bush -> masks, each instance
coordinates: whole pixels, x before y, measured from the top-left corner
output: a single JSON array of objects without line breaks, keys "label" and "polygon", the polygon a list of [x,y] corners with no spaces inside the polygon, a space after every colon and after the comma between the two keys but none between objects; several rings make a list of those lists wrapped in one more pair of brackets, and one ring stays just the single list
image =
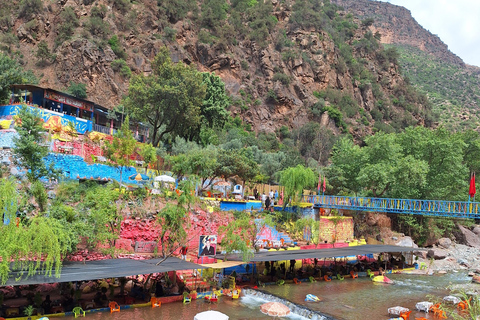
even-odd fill
[{"label": "bush", "polygon": [[109,39],[108,42],[112,50],[116,55],[119,58],[125,60],[127,57],[125,50],[122,47],[117,35],[115,35]]},{"label": "bush", "polygon": [[78,19],[74,11],[71,7],[66,7],[60,14],[60,22],[58,25],[58,34],[55,40],[55,46],[58,47],[64,42],[70,39],[74,32],[74,29],[79,26]]},{"label": "bush", "polygon": [[122,59],[118,59],[113,61],[112,60],[111,66],[114,71],[119,72],[122,76],[126,78],[130,78],[131,76],[131,70],[128,66],[126,62]]},{"label": "bush", "polygon": [[240,63],[243,70],[249,70],[249,65],[247,61],[243,60],[240,62]]},{"label": "bush", "polygon": [[171,28],[167,26],[168,27],[165,27],[163,31],[164,31],[164,35],[166,40],[170,41],[174,41],[177,33],[177,30],[173,28]]},{"label": "bush", "polygon": [[282,84],[286,86],[289,85],[290,81],[290,80],[289,76],[283,73],[275,73],[273,77],[273,81],[280,81]]},{"label": "bush", "polygon": [[125,13],[129,10],[130,6],[130,1],[128,0],[114,0],[114,7],[118,9],[120,12]]},{"label": "bush", "polygon": [[110,29],[108,25],[101,17],[95,16],[91,16],[89,21],[86,24],[86,29],[94,36],[98,36],[103,39],[105,39],[108,35],[110,33]]},{"label": "bush", "polygon": [[335,122],[336,126],[346,131],[347,127],[347,124],[344,122],[342,113],[336,108],[332,106],[326,106],[322,109],[322,113],[327,112],[328,112],[329,117]]},{"label": "bush", "polygon": [[267,93],[267,101],[271,101],[278,102],[278,98],[274,90],[270,89]]},{"label": "bush", "polygon": [[42,0],[22,0],[20,4],[19,18],[31,19],[32,18],[34,14],[39,13],[44,10],[43,9],[43,5]]},{"label": "bush", "polygon": [[70,85],[67,90],[68,93],[76,97],[76,98],[85,99],[87,98],[86,88],[86,84],[80,83],[70,82]]}]

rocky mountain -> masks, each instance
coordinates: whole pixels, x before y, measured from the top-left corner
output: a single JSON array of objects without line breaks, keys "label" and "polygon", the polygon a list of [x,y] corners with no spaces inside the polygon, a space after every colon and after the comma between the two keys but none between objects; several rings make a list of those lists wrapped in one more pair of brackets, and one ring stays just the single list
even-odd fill
[{"label": "rocky mountain", "polygon": [[340,7],[364,20],[370,20],[372,32],[380,34],[380,42],[389,47],[395,47],[399,54],[399,62],[402,68],[402,74],[408,77],[418,90],[426,94],[433,105],[434,112],[438,114],[440,123],[451,130],[460,130],[469,129],[480,130],[480,67],[466,65],[459,57],[449,51],[448,46],[437,36],[431,33],[416,22],[409,10],[403,7],[384,2],[369,0],[331,0]]},{"label": "rocky mountain", "polygon": [[[73,83],[86,83],[88,99],[110,108],[120,104],[128,89],[129,77],[143,73],[148,75],[151,71],[150,62],[162,46],[168,46],[173,60],[195,65],[199,70],[214,72],[222,78],[232,99],[231,114],[239,116],[257,132],[273,132],[282,126],[297,128],[310,121],[318,122],[336,132],[349,132],[359,139],[378,130],[389,132],[397,131],[409,125],[435,125],[428,99],[418,92],[402,77],[397,60],[398,54],[393,50],[385,50],[366,24],[327,1],[300,1],[294,2],[273,0],[265,2],[238,0],[228,3],[222,0],[209,0],[199,3],[192,0],[170,1],[138,0],[60,0],[56,2],[41,0],[15,0],[0,9],[0,28],[1,50],[16,59],[27,69],[33,70],[42,86],[63,90]],[[423,45],[429,48],[438,42],[431,41]]]},{"label": "rocky mountain", "polygon": [[372,31],[381,33],[381,42],[385,44],[400,44],[415,47],[445,62],[465,67],[463,60],[450,51],[447,46],[438,36],[423,28],[412,16],[410,11],[403,7],[384,2],[369,0],[332,0],[332,2],[344,8],[347,12],[351,12],[361,19],[373,19]]}]

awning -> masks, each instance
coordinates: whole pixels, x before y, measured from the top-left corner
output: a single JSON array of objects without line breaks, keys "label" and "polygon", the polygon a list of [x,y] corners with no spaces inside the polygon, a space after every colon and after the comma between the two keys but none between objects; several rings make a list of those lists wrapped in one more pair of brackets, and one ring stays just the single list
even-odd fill
[{"label": "awning", "polygon": [[173,257],[169,257],[157,267],[156,263],[162,260],[160,258],[147,260],[119,259],[110,259],[94,261],[80,262],[64,262],[59,279],[56,276],[48,277],[42,273],[26,278],[26,272],[20,281],[14,281],[21,276],[21,272],[13,272],[5,285],[24,285],[48,283],[67,282],[81,281],[123,277],[145,274],[166,272],[179,270],[206,269],[203,266]]},{"label": "awning", "polygon": [[[406,247],[391,245],[362,245],[356,246],[338,248],[320,249],[293,250],[271,251],[261,252],[255,253],[253,258],[249,261],[255,262],[272,261],[293,260],[312,259],[316,258],[318,259],[362,255],[386,252],[390,253],[401,252],[410,252],[420,250],[424,250],[426,249],[418,248]],[[237,261],[242,261],[242,255],[228,255],[226,260]],[[221,259],[225,257],[217,255],[216,259]]]},{"label": "awning", "polygon": [[202,266],[206,268],[210,268],[219,269],[233,267],[244,264],[248,263],[249,262],[237,261],[227,261],[225,262],[216,263],[208,264],[199,264]]}]

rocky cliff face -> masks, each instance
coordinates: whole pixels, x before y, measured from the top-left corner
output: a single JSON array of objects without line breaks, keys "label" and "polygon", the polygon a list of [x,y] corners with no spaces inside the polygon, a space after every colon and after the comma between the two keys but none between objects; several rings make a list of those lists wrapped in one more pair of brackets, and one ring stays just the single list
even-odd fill
[{"label": "rocky cliff face", "polygon": [[[167,22],[159,20],[161,13],[156,1],[144,0],[130,5],[128,11],[119,10],[119,1],[62,0],[57,2],[44,1],[42,9],[28,18],[16,18],[12,10],[11,27],[3,29],[3,37],[18,38],[6,46],[6,51],[17,55],[27,69],[32,69],[40,79],[40,85],[64,91],[72,81],[87,84],[88,99],[110,108],[120,104],[128,89],[128,77],[113,67],[113,61],[119,58],[106,41],[114,35],[118,35],[119,45],[126,51],[123,57],[133,74],[149,74],[151,70],[150,62],[162,46],[168,46],[173,60],[195,65],[202,71],[214,72],[222,78],[234,102],[231,108],[232,114],[239,116],[257,131],[273,132],[282,125],[292,128],[299,127],[309,121],[316,121],[340,133],[338,121],[328,111],[312,112],[312,106],[319,102],[318,93],[329,88],[353,99],[354,111],[347,112],[330,100],[322,101],[323,106],[335,106],[342,113],[349,132],[358,138],[370,134],[377,123],[394,127],[418,124],[425,124],[428,107],[426,101],[409,101],[408,108],[397,101],[405,98],[408,87],[400,74],[396,62],[386,59],[382,48],[369,48],[374,43],[368,28],[362,26],[359,20],[349,17],[343,12],[337,12],[337,19],[347,19],[356,25],[345,45],[351,47],[353,57],[347,57],[326,30],[293,27],[289,22],[293,3],[279,3],[275,0],[270,3],[272,15],[278,20],[274,30],[265,36],[266,45],[260,45],[248,37],[223,45],[199,42],[199,29],[188,17]],[[55,56],[52,62],[40,67],[36,55],[38,44],[45,40]],[[62,15],[68,8],[79,22],[73,27],[70,39],[57,43],[68,22]],[[387,6],[386,13],[401,12],[395,16],[398,22],[409,17],[408,11]],[[425,48],[432,48],[441,42],[437,37],[425,37],[420,40]],[[284,30],[284,36],[290,47],[279,48],[275,44],[281,34],[279,30]],[[415,23],[410,17],[406,29]],[[355,66],[362,69],[356,73]],[[165,35],[170,29],[170,36]],[[450,54],[449,59],[456,58]]]},{"label": "rocky cliff face", "polygon": [[463,60],[451,52],[446,44],[437,36],[431,33],[418,24],[412,16],[410,11],[403,7],[383,2],[368,0],[331,0],[331,2],[343,7],[346,11],[351,12],[362,19],[373,18],[374,20],[372,31],[381,33],[381,42],[387,44],[404,44],[416,47],[446,62],[461,66],[465,66]]}]

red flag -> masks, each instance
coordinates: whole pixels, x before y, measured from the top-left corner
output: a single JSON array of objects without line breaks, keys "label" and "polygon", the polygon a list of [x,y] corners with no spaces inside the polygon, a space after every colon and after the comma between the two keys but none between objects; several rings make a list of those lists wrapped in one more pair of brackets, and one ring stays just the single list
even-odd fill
[{"label": "red flag", "polygon": [[323,192],[325,192],[326,188],[326,182],[325,177],[324,175],[323,186]]},{"label": "red flag", "polygon": [[476,193],[475,180],[475,173],[473,173],[473,177],[472,175],[470,182],[469,194],[472,198]]},{"label": "red flag", "polygon": [[318,183],[317,188],[318,192],[320,192],[321,182],[321,175],[319,175]]}]

